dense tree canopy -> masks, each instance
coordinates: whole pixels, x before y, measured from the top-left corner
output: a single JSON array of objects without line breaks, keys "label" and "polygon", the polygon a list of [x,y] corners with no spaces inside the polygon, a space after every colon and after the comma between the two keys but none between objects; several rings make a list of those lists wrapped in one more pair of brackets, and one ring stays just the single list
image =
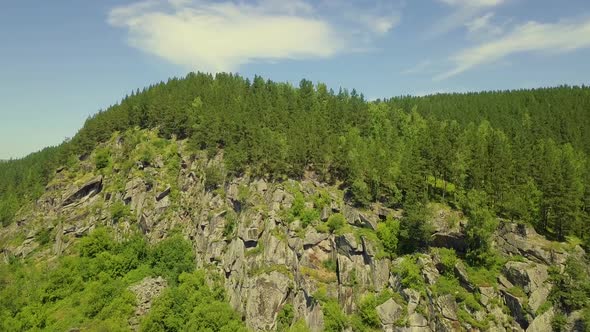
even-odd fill
[{"label": "dense tree canopy", "polygon": [[[528,90],[436,95],[423,97],[401,97],[370,102],[354,90],[334,92],[324,85],[302,80],[299,87],[265,80],[257,75],[252,81],[236,75],[192,73],[181,79],[175,78],[133,93],[117,104],[92,116],[71,140],[20,159],[0,164],[0,223],[10,223],[18,209],[36,199],[57,167],[66,166],[74,158],[83,158],[115,132],[133,128],[158,128],[161,136],[188,139],[192,148],[206,150],[212,155],[223,148],[226,165],[232,176],[248,172],[256,176],[278,179],[301,177],[306,169],[312,169],[326,182],[342,181],[348,189],[350,201],[362,206],[378,200],[389,206],[407,206],[408,219],[419,221],[421,208],[427,201],[438,200],[462,207],[469,192],[478,192],[480,197],[485,197],[485,211],[509,219],[533,223],[538,230],[562,239],[571,234],[586,239],[590,239],[590,161],[590,89],[586,87],[563,87]],[[416,231],[401,224],[401,233]]]}]

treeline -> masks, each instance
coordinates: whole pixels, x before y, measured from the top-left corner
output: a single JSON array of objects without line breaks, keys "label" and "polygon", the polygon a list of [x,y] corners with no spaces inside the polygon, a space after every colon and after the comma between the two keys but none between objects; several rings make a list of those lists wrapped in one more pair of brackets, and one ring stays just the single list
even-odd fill
[{"label": "treeline", "polygon": [[[99,143],[109,138],[113,132],[135,127],[158,128],[162,137],[188,138],[192,149],[205,149],[213,155],[223,148],[225,161],[231,174],[238,175],[247,171],[254,175],[277,179],[301,177],[306,169],[314,170],[324,182],[342,181],[348,189],[349,199],[362,207],[378,200],[389,206],[402,206],[419,219],[421,207],[428,201],[437,200],[459,205],[471,191],[482,197],[487,209],[502,217],[532,223],[541,231],[561,239],[572,234],[584,239],[590,239],[590,167],[587,156],[590,142],[590,89],[586,87],[562,87],[547,89],[395,98],[383,101],[368,102],[356,90],[334,92],[324,85],[302,80],[298,87],[265,80],[257,76],[252,81],[233,74],[190,74],[182,79],[173,79],[133,93],[116,105],[91,117],[72,140],[44,154],[33,155],[23,160],[0,165],[2,171],[12,168],[12,173],[0,179],[1,204],[16,196],[17,203],[34,197],[56,165],[66,163],[69,157],[86,155]],[[36,179],[27,184],[14,179],[27,176]],[[6,225],[13,210],[9,211],[3,220]],[[34,158],[41,159],[36,162],[26,161]]]}]

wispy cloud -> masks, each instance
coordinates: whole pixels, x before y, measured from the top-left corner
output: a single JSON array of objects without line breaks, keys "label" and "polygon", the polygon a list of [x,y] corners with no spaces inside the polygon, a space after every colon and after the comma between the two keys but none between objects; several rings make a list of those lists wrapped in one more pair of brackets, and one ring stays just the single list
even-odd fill
[{"label": "wispy cloud", "polygon": [[405,70],[401,72],[401,74],[408,75],[412,74],[416,74],[424,72],[424,71],[434,63],[430,60],[423,60],[418,63],[412,67],[408,68]]},{"label": "wispy cloud", "polygon": [[590,19],[578,21],[562,21],[555,23],[540,23],[532,21],[515,27],[510,32],[495,40],[483,43],[473,47],[467,48],[454,55],[449,59],[453,65],[452,69],[435,77],[434,80],[443,80],[459,74],[478,66],[498,61],[516,53],[535,52],[562,53],[590,47]]},{"label": "wispy cloud", "polygon": [[444,17],[433,25],[433,27],[428,31],[427,36],[429,38],[438,37],[458,28],[464,27],[483,13],[506,3],[511,0],[437,0],[438,2],[450,7],[451,7],[452,11],[450,15]]},{"label": "wispy cloud", "polygon": [[351,4],[349,11],[341,10],[325,14],[323,9],[334,1],[326,0],[317,3],[300,0],[258,0],[251,2],[227,0],[223,1],[203,0],[148,0],[114,8],[109,13],[108,22],[113,26],[127,29],[129,44],[145,52],[193,70],[220,71],[235,71],[242,65],[256,61],[275,61],[286,59],[326,58],[366,46],[360,45],[388,32],[398,23],[399,17],[396,11],[378,12],[372,7],[358,7]]},{"label": "wispy cloud", "polygon": [[473,39],[478,39],[494,37],[501,35],[504,31],[505,24],[498,25],[493,23],[492,20],[494,18],[494,14],[495,13],[491,12],[484,15],[474,18],[472,21],[465,23],[469,36]]}]

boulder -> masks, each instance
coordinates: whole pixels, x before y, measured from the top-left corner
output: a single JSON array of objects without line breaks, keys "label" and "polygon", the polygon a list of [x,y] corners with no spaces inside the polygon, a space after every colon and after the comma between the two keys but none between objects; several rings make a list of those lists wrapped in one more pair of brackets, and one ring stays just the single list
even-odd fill
[{"label": "boulder", "polygon": [[551,308],[541,315],[535,318],[525,331],[527,332],[552,332],[552,327],[551,325],[555,312],[554,308]]},{"label": "boulder", "polygon": [[391,298],[380,305],[376,307],[377,313],[383,326],[393,326],[397,320],[403,317],[403,308],[398,304]]},{"label": "boulder", "polygon": [[537,264],[529,262],[520,262],[510,261],[505,264],[503,271],[503,273],[512,284],[522,287],[527,294],[530,294],[543,285],[549,276],[548,271],[548,267],[545,265]]},{"label": "boulder", "polygon": [[421,255],[418,259],[418,263],[421,265],[422,269],[422,274],[428,284],[433,285],[434,285],[440,276],[440,275],[434,264],[431,257],[429,256]]},{"label": "boulder", "polygon": [[448,294],[440,296],[436,299],[436,304],[440,312],[444,318],[454,321],[458,321],[458,314],[457,316],[458,308],[457,303],[451,294]]},{"label": "boulder", "polygon": [[448,248],[453,249],[458,252],[466,252],[467,246],[464,234],[460,232],[446,231],[439,231],[431,234],[431,240],[430,245],[433,247]]},{"label": "boulder", "polygon": [[308,227],[307,231],[306,231],[303,243],[304,248],[307,248],[315,245],[327,239],[328,239],[329,235],[325,233],[320,233],[316,231],[314,227]]},{"label": "boulder", "polygon": [[556,250],[555,246],[552,246],[550,241],[539,235],[536,232],[531,226],[512,223],[501,223],[495,237],[496,248],[503,254],[508,256],[513,255],[521,255],[531,260],[550,266],[556,264],[564,264],[567,258],[567,254],[561,250]]},{"label": "boulder", "polygon": [[359,213],[359,217],[362,227],[371,229],[372,230],[376,230],[377,228],[377,218],[373,215],[365,213]]},{"label": "boulder", "polygon": [[336,237],[335,242],[337,251],[341,254],[349,257],[352,255],[359,254],[363,251],[357,242],[355,235],[351,233],[347,233]]}]

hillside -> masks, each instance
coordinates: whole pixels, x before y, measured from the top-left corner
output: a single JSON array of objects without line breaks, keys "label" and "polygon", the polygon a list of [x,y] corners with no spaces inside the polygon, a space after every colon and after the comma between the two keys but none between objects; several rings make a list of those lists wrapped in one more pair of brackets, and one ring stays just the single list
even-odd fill
[{"label": "hillside", "polygon": [[238,76],[191,74],[134,93],[118,104],[88,119],[84,127],[69,141],[15,161],[0,163],[0,243],[5,261],[0,267],[0,314],[3,330],[198,330],[228,331],[245,330],[409,331],[502,330],[520,331],[583,330],[590,324],[588,247],[590,243],[590,165],[587,155],[589,125],[590,89],[576,87],[393,99],[368,103],[357,91],[334,93],[323,85],[303,80],[298,88],[257,78],[251,82]]}]

